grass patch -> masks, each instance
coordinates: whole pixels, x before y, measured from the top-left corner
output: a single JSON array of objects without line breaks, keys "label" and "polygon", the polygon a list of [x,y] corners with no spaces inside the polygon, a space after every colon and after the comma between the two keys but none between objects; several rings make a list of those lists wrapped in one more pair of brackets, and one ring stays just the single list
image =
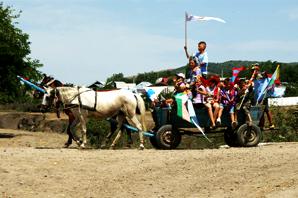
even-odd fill
[{"label": "grass patch", "polygon": [[274,107],[270,109],[272,113],[274,122],[276,129],[277,130],[267,131],[264,134],[264,142],[293,142],[298,141],[298,107]]}]

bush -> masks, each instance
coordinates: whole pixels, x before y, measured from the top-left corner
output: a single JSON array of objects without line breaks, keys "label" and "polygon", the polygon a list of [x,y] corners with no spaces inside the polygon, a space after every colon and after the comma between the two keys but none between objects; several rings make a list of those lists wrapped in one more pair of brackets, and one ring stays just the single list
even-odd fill
[{"label": "bush", "polygon": [[285,97],[289,97],[298,96],[298,83],[296,82],[297,83],[293,82],[295,83],[290,83],[286,85],[286,90]]},{"label": "bush", "polygon": [[110,124],[108,121],[95,119],[96,118],[90,118],[87,124],[87,136],[91,145],[92,146],[98,148],[99,148],[102,142],[110,130]]},{"label": "bush", "polygon": [[273,115],[274,125],[275,123],[276,130],[265,133],[264,137],[264,141],[267,142],[289,142],[298,141],[298,111],[297,107],[275,107],[270,109]]},{"label": "bush", "polygon": [[[90,118],[87,124],[87,137],[91,147],[97,148],[101,148],[100,147],[111,129],[110,122],[105,120],[99,120],[95,118],[91,117],[93,118]],[[125,128],[120,139],[116,146],[116,148],[122,148],[126,146],[128,142],[128,137],[126,132]],[[138,148],[139,146],[139,134],[132,131],[131,135],[133,140],[132,148]],[[144,143],[146,148],[152,148],[152,146],[148,138],[144,137],[145,143]],[[110,141],[107,146],[110,146],[112,142],[115,138],[117,134],[115,134],[111,137]]]},{"label": "bush", "polygon": [[5,95],[6,94],[0,93],[0,111],[8,111],[6,110],[12,111],[10,110],[25,112],[40,112],[39,106],[41,103],[42,102],[38,99],[35,99],[31,97],[26,95],[23,97],[18,98],[17,100]]}]

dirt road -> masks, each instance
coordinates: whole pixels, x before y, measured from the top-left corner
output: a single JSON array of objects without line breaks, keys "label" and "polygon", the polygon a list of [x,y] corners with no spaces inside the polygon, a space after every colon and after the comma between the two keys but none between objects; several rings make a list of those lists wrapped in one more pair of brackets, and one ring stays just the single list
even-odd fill
[{"label": "dirt road", "polygon": [[254,148],[228,148],[197,150],[178,150],[166,151],[150,149],[141,151],[135,149],[127,150],[79,150],[75,148],[65,149],[60,148],[67,137],[63,134],[47,133],[30,133],[23,131],[4,130],[0,129],[0,197],[138,197],[274,197],[298,197],[298,143],[285,143],[264,145]]}]

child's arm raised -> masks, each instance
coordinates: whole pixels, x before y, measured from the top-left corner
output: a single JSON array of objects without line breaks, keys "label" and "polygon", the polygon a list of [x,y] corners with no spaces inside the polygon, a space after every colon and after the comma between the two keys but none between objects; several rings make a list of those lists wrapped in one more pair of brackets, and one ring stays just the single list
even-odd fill
[{"label": "child's arm raised", "polygon": [[188,53],[187,48],[185,45],[184,48],[187,59],[189,59],[189,57],[190,57]]}]

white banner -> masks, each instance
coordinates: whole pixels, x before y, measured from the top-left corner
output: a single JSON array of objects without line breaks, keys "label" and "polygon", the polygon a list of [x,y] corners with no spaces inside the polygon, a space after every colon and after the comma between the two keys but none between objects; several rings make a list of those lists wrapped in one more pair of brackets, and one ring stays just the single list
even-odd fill
[{"label": "white banner", "polygon": [[185,20],[188,21],[205,21],[214,20],[219,22],[226,23],[226,21],[220,18],[216,17],[203,16],[199,16],[189,15],[186,13],[186,17]]}]

